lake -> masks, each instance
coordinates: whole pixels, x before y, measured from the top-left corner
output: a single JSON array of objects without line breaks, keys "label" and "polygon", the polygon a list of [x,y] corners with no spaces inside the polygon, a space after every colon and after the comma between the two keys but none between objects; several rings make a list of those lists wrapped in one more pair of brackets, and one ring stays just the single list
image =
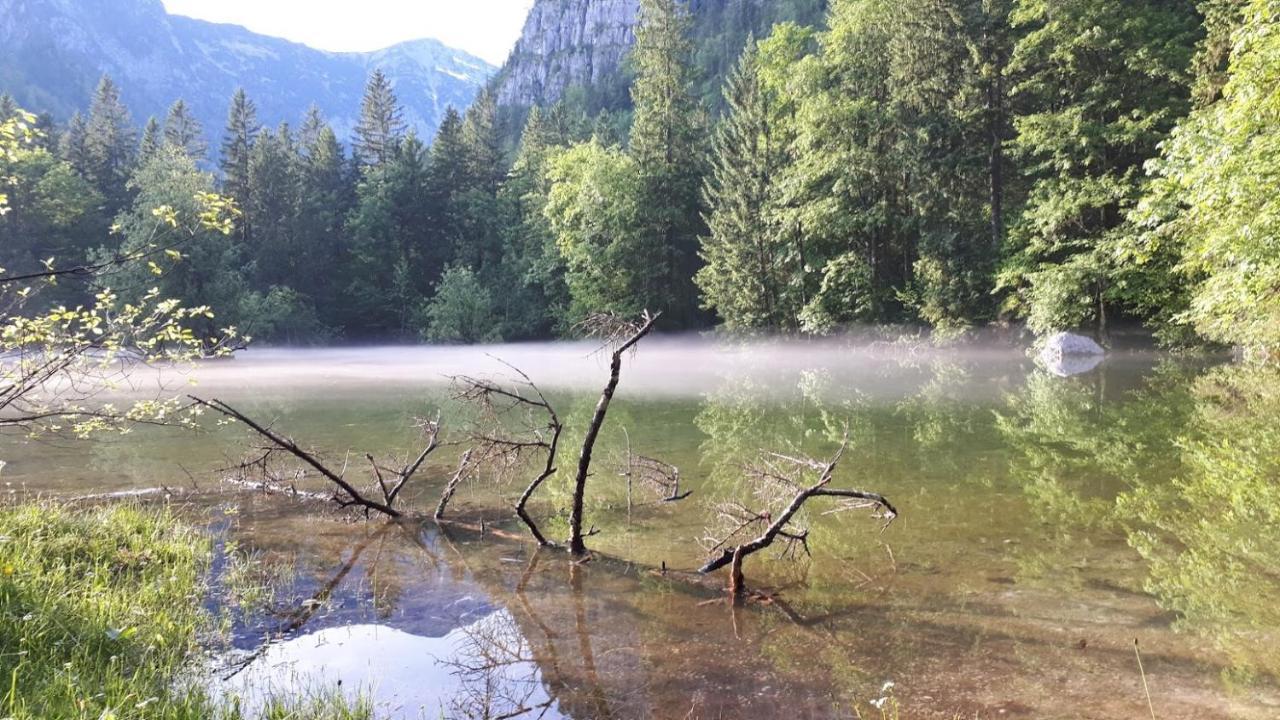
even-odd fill
[{"label": "lake", "polygon": [[[1010,346],[935,348],[854,340],[734,343],[658,336],[628,359],[595,456],[586,513],[596,560],[574,564],[565,553],[459,527],[368,521],[324,506],[221,484],[254,441],[242,431],[205,418],[206,433],[148,428],[88,442],[4,438],[2,482],[9,493],[69,497],[168,486],[224,539],[289,572],[273,612],[237,622],[233,648],[215,658],[214,684],[252,700],[300,684],[365,692],[391,717],[752,718],[954,718],[1275,718],[1280,711],[1280,373],[1144,352],[1118,352],[1093,370],[1061,378]],[[521,368],[543,388],[567,426],[558,473],[529,507],[551,536],[566,537],[568,486],[583,431],[607,374],[607,362],[587,344],[562,343],[481,347],[257,350],[185,371],[200,396],[219,398],[324,452],[331,464],[363,472],[365,451],[391,462],[416,450],[415,418],[440,416],[451,444],[434,455],[406,493],[405,506],[429,512],[463,449],[472,411],[453,400],[447,375],[511,375],[503,361]],[[865,509],[839,513],[816,501],[806,512],[811,556],[783,557],[772,548],[747,560],[747,583],[773,599],[735,608],[723,601],[724,571],[705,583],[686,575],[707,556],[701,545],[719,503],[752,498],[744,469],[767,451],[830,457],[848,430],[849,445],[833,484],[884,493],[902,513],[888,528]],[[534,471],[530,465],[506,480],[484,471],[453,500],[452,514],[517,534],[509,507]],[[676,465],[689,498],[668,504],[641,487],[629,494],[621,471],[629,451]]]}]

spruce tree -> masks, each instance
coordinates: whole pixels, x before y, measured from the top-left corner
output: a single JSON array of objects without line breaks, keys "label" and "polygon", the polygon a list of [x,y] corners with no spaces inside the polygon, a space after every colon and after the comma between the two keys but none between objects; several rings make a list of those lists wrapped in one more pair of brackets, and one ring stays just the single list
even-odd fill
[{"label": "spruce tree", "polygon": [[728,77],[723,94],[728,113],[715,132],[711,166],[704,188],[709,233],[702,239],[701,257],[706,264],[696,276],[706,308],[716,311],[728,329],[781,328],[793,326],[799,307],[784,307],[786,279],[786,248],[776,225],[772,190],[781,157],[772,137],[769,104],[759,75],[758,52],[754,39],[750,39],[738,65]]},{"label": "spruce tree", "polygon": [[509,339],[528,339],[546,337],[566,318],[569,305],[563,265],[544,211],[550,186],[547,175],[551,156],[557,148],[568,144],[569,135],[557,108],[545,109],[535,106],[528,114],[510,176],[501,189],[501,198],[511,209],[511,220],[505,228],[499,285],[508,290],[497,294],[496,303],[506,324],[502,334]]},{"label": "spruce tree", "polygon": [[467,165],[471,180],[477,187],[490,194],[495,194],[506,174],[506,165],[502,148],[502,138],[498,127],[496,99],[490,90],[484,89],[477,97],[464,116],[463,137],[467,147],[468,158]]},{"label": "spruce tree", "polygon": [[194,160],[198,162],[205,160],[208,150],[208,145],[204,138],[203,129],[198,121],[191,113],[185,102],[179,98],[169,109],[164,125],[164,140],[166,144],[178,148]]},{"label": "spruce tree", "polygon": [[129,205],[131,193],[126,186],[133,170],[138,141],[128,110],[121,100],[119,89],[109,76],[103,75],[95,93],[86,125],[84,146],[88,162],[88,177],[105,200],[105,209],[108,216],[113,216]]},{"label": "spruce tree", "polygon": [[427,181],[429,171],[422,143],[411,132],[384,164],[364,167],[358,187],[356,203],[349,217],[347,231],[352,243],[344,319],[349,334],[361,337],[407,337],[416,334],[415,318],[443,267],[444,248],[437,241],[439,229],[431,220]]},{"label": "spruce tree", "polygon": [[1000,249],[1003,232],[1003,145],[1007,123],[1002,75],[1011,42],[1005,29],[1008,9],[1000,0],[903,0],[890,9],[888,96],[884,118],[894,143],[894,158],[904,179],[894,210],[901,214],[907,257],[914,260],[897,289],[912,316],[944,331],[959,329],[973,321],[990,318],[994,309],[989,299],[994,285],[994,258]]},{"label": "spruce tree", "polygon": [[402,111],[391,83],[381,69],[375,69],[368,81],[362,102],[361,115],[355,130],[354,152],[358,161],[363,166],[381,165],[390,159],[404,136],[406,129]]},{"label": "spruce tree", "polygon": [[310,279],[299,278],[297,262],[301,251],[296,235],[299,183],[298,178],[299,160],[291,131],[286,123],[276,131],[264,130],[256,140],[250,155],[249,170],[249,197],[242,203],[246,221],[253,229],[248,249],[254,264],[256,289],[266,290],[274,286],[303,287]]},{"label": "spruce tree", "polygon": [[[229,107],[227,123],[223,138],[219,165],[223,175],[222,192],[242,205],[250,199],[250,160],[253,148],[261,129],[257,116],[256,106],[241,87],[234,94]],[[246,243],[250,240],[252,232],[249,218],[242,216],[237,226],[239,240]]]},{"label": "spruce tree", "polygon": [[353,190],[343,149],[333,130],[321,120],[313,124],[309,119],[300,135],[303,154],[301,162],[298,221],[297,233],[302,255],[299,261],[302,276],[308,278],[304,286],[297,288],[311,297],[319,317],[326,322],[335,322],[341,314],[341,292],[344,286],[344,269],[349,262],[348,249],[345,243],[344,223],[352,204]]},{"label": "spruce tree", "polygon": [[155,117],[151,116],[145,126],[139,145],[138,157],[140,165],[145,163],[154,158],[164,145],[163,131],[160,124]]},{"label": "spruce tree", "polygon": [[242,202],[248,198],[249,190],[249,165],[252,148],[261,129],[257,116],[256,106],[242,88],[237,90],[232,99],[228,114],[228,118],[221,150],[220,167],[224,175],[223,192],[227,195]]},{"label": "spruce tree", "polygon": [[91,163],[87,143],[87,120],[79,111],[72,115],[67,128],[61,139],[59,147],[59,155],[68,163],[84,178],[89,178],[91,170]]},{"label": "spruce tree", "polygon": [[697,238],[703,231],[701,193],[704,164],[702,141],[705,114],[694,95],[693,54],[687,11],[674,0],[642,0],[632,60],[637,73],[631,92],[635,113],[628,149],[640,172],[641,206],[645,208],[642,248],[636,257],[626,260],[648,270],[648,278],[643,284],[643,303],[666,313],[672,324],[688,327],[697,321],[696,291],[691,281],[698,266]]},{"label": "spruce tree", "polygon": [[469,266],[484,282],[496,282],[497,267],[502,255],[502,225],[515,221],[508,216],[498,197],[500,187],[506,176],[507,167],[502,149],[502,141],[497,123],[497,110],[494,96],[487,90],[481,92],[464,116],[462,137],[466,152],[465,185],[454,192],[463,225],[463,234],[453,253],[454,262]]},{"label": "spruce tree", "polygon": [[313,103],[308,107],[298,134],[298,144],[305,150],[315,146],[324,130],[330,129],[317,105]]},{"label": "spruce tree", "polygon": [[429,172],[427,194],[427,201],[431,219],[430,225],[438,243],[451,249],[449,254],[452,258],[464,243],[465,220],[463,199],[470,185],[470,164],[468,148],[464,138],[462,116],[450,106],[446,110],[429,152]]}]

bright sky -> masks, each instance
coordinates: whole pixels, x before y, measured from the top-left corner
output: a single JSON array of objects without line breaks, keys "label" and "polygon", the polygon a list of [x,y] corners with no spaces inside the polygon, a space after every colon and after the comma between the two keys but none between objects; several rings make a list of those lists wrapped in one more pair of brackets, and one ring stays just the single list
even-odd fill
[{"label": "bright sky", "polygon": [[212,21],[242,25],[258,33],[280,37],[329,51],[366,51],[380,49],[401,41],[431,37],[480,57],[496,65],[503,62],[518,37],[532,0],[345,0],[164,0],[164,4],[171,13]]}]

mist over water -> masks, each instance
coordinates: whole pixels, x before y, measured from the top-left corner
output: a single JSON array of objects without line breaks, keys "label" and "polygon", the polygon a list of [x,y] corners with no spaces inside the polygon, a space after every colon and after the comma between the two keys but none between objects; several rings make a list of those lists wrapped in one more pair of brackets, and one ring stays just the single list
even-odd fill
[{"label": "mist over water", "polygon": [[[754,382],[764,393],[790,393],[804,373],[821,373],[821,393],[837,399],[856,397],[872,401],[893,401],[914,390],[920,378],[916,371],[942,364],[963,367],[974,376],[957,389],[961,396],[981,400],[1019,381],[1036,366],[1024,347],[1008,342],[992,341],[941,347],[917,343],[876,341],[854,336],[803,340],[775,338],[736,340],[689,335],[652,335],[624,360],[621,390],[648,396],[695,397],[714,390],[729,379]],[[200,393],[257,388],[319,392],[330,386],[445,385],[455,375],[500,375],[515,377],[513,365],[544,389],[577,392],[599,391],[608,375],[609,354],[592,340],[463,346],[383,346],[302,349],[252,348],[230,360],[205,363],[190,371]],[[1154,359],[1151,353],[1131,352],[1108,359],[1111,365],[1149,365]]]}]

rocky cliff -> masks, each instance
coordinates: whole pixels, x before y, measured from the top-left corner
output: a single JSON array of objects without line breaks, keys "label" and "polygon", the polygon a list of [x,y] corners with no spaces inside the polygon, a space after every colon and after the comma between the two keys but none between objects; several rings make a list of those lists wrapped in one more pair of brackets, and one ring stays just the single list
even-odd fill
[{"label": "rocky cliff", "polygon": [[570,86],[603,86],[614,80],[634,40],[634,28],[638,12],[639,0],[537,0],[531,10],[519,40],[499,75],[497,97],[501,105],[530,105],[556,102]]},{"label": "rocky cliff", "polygon": [[[511,106],[545,105],[559,100],[569,88],[580,87],[588,90],[595,104],[610,109],[626,103],[629,80],[623,64],[634,40],[634,29],[639,12],[639,0],[535,0],[520,38],[510,56],[494,80],[499,104]],[[807,24],[819,24],[826,9],[826,0],[686,0],[690,11],[697,64],[704,81],[703,94],[714,98],[724,74],[738,58],[748,33],[764,35],[774,23],[789,20]]]},{"label": "rocky cliff", "polygon": [[1,0],[0,5],[0,91],[12,94],[22,106],[66,120],[74,111],[85,109],[100,76],[106,72],[116,80],[139,126],[150,114],[162,118],[171,102],[181,97],[188,103],[214,143],[221,133],[231,95],[241,85],[257,104],[264,125],[297,120],[313,102],[343,137],[355,126],[366,76],[375,67],[382,67],[395,84],[408,121],[426,135],[433,134],[447,106],[466,107],[494,70],[482,60],[429,39],[406,43],[372,53],[331,53],[257,34],[237,26],[210,23],[167,14],[160,0]]}]

